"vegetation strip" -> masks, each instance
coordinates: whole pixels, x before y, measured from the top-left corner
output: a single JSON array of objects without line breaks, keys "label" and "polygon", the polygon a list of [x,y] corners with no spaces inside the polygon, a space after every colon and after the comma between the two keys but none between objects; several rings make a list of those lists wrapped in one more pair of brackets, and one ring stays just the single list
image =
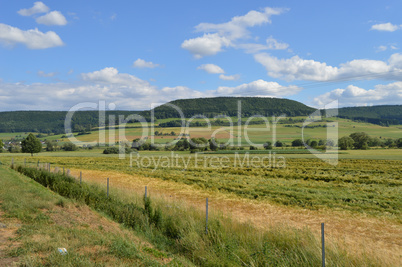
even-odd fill
[{"label": "vegetation strip", "polygon": [[[320,244],[308,230],[298,231],[286,229],[273,229],[267,232],[263,233],[245,224],[241,225],[222,218],[209,218],[208,234],[205,234],[205,223],[200,215],[195,212],[174,209],[153,205],[148,197],[142,204],[134,203],[126,204],[114,196],[108,198],[105,192],[97,187],[84,184],[80,185],[72,178],[56,173],[51,173],[41,170],[19,166],[13,166],[16,170],[63,196],[69,197],[85,203],[89,206],[105,213],[115,220],[145,235],[157,245],[184,256],[195,264],[205,266],[265,266],[269,265],[282,266],[316,266],[321,264],[320,259],[321,252],[319,248]],[[327,264],[331,265],[368,266],[375,266],[379,263],[370,257],[351,257],[346,251],[330,246],[327,250]]]}]

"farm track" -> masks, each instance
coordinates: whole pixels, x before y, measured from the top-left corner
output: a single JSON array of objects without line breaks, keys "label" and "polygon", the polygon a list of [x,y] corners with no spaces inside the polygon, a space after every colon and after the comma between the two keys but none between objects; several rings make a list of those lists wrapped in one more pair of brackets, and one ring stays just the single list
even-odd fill
[{"label": "farm track", "polygon": [[71,174],[77,177],[82,170],[84,181],[104,185],[106,178],[110,178],[112,188],[117,189],[126,193],[133,192],[141,195],[144,191],[144,187],[147,186],[151,196],[164,198],[168,200],[184,202],[202,211],[205,204],[205,198],[209,197],[209,208],[241,222],[250,222],[258,228],[265,229],[275,225],[286,225],[300,229],[308,227],[318,238],[320,230],[320,223],[325,221],[326,239],[334,244],[344,245],[355,254],[365,254],[377,255],[385,265],[399,265],[402,257],[402,228],[398,220],[382,217],[368,216],[354,212],[325,209],[315,210],[272,204],[267,201],[255,200],[241,198],[233,194],[207,191],[200,189],[196,189],[190,185],[163,180],[159,178],[147,177],[134,174],[128,174],[115,171],[78,169],[71,169]]}]

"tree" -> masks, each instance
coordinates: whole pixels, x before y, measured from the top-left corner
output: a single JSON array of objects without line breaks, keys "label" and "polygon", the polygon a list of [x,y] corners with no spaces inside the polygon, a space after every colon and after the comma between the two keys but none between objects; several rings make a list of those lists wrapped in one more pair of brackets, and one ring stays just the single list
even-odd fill
[{"label": "tree", "polygon": [[50,140],[46,141],[46,151],[56,151],[58,148],[58,146],[56,142],[52,141],[48,141]]},{"label": "tree", "polygon": [[280,141],[276,141],[274,145],[276,147],[282,147],[285,145]]},{"label": "tree", "polygon": [[400,148],[402,148],[402,138],[399,138],[396,143],[397,143],[397,147]]},{"label": "tree", "polygon": [[362,132],[357,132],[350,134],[350,136],[354,141],[354,142],[353,146],[357,149],[367,149],[368,147],[368,142],[370,138],[367,134],[368,133]]},{"label": "tree", "polygon": [[376,147],[381,145],[381,140],[379,138],[375,137],[374,138],[370,138],[368,144],[371,147]]},{"label": "tree", "polygon": [[270,141],[266,141],[268,142],[264,143],[263,147],[268,150],[272,149],[272,143]]},{"label": "tree", "polygon": [[62,146],[62,149],[65,151],[76,151],[78,148],[75,144],[71,142],[68,142],[66,143]]},{"label": "tree", "polygon": [[40,141],[31,133],[21,142],[22,152],[25,153],[31,153],[31,155],[32,157],[34,153],[38,153],[41,152],[42,148],[42,145]]},{"label": "tree", "polygon": [[296,139],[292,141],[292,146],[294,147],[298,147],[301,146],[299,147],[303,146],[303,141],[300,139]]},{"label": "tree", "polygon": [[318,142],[315,140],[314,140],[310,142],[310,146],[313,148],[316,148],[318,146]]},{"label": "tree", "polygon": [[218,145],[218,141],[214,138],[212,138],[209,140],[209,144],[210,150],[215,151],[217,151],[219,147]]},{"label": "tree", "polygon": [[397,146],[396,141],[396,140],[391,139],[393,138],[389,138],[385,140],[384,143],[388,148],[392,148],[396,146]]},{"label": "tree", "polygon": [[341,150],[347,150],[352,148],[354,143],[354,141],[351,137],[347,136],[345,136],[343,137],[338,140],[338,144]]}]

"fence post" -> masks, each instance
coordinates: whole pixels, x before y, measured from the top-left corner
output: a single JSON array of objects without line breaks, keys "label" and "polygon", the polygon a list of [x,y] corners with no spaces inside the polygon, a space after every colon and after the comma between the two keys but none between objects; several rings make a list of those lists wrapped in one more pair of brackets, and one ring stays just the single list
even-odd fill
[{"label": "fence post", "polygon": [[147,197],[147,186],[145,186],[145,200]]},{"label": "fence post", "polygon": [[208,234],[208,198],[206,198],[206,234]]},{"label": "fence post", "polygon": [[51,169],[51,163],[49,163],[48,168],[49,173]]},{"label": "fence post", "polygon": [[24,158],[24,167],[26,167],[26,158]]},{"label": "fence post", "polygon": [[63,175],[65,175],[65,168],[63,166]]},{"label": "fence post", "polygon": [[109,197],[109,178],[107,178],[107,197]]},{"label": "fence post", "polygon": [[80,185],[82,182],[82,172],[80,170]]},{"label": "fence post", "polygon": [[14,159],[12,158],[11,166],[15,165],[14,164]]},{"label": "fence post", "polygon": [[321,232],[322,238],[321,236],[322,246],[322,266],[325,267],[325,244],[324,229],[324,223],[321,223]]}]

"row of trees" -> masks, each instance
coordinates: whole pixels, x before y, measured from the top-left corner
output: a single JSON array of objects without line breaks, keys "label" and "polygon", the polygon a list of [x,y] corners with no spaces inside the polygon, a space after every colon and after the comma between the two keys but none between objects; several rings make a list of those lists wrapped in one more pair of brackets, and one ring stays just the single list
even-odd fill
[{"label": "row of trees", "polygon": [[348,135],[350,136],[345,136],[339,139],[338,145],[341,150],[356,149],[362,149],[364,150],[370,147],[379,147],[398,148],[402,148],[402,138],[396,139],[389,138],[384,140],[382,140],[376,137],[372,138],[367,133],[363,132],[358,132]]}]

